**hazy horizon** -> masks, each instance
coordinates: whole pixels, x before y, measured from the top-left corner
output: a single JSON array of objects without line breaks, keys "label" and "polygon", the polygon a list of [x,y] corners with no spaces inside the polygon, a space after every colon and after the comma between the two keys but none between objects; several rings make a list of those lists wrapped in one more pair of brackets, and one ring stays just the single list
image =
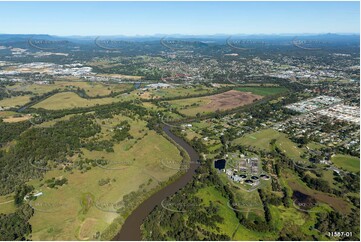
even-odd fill
[{"label": "hazy horizon", "polygon": [[326,33],[359,33],[360,25],[360,19],[359,2],[101,2],[0,2],[1,15],[0,28],[2,32],[10,34],[31,34],[42,33],[60,36],[107,36],[122,35],[126,36],[175,35],[179,34],[183,35],[248,34],[246,35],[263,34],[267,35],[272,34],[303,33],[313,34]]},{"label": "hazy horizon", "polygon": [[264,33],[251,34],[245,33],[235,33],[227,34],[223,33],[207,34],[185,34],[179,33],[169,34],[165,34],[159,33],[143,35],[139,34],[133,35],[115,34],[111,35],[98,35],[94,34],[86,35],[62,35],[43,33],[0,33],[0,35],[33,35],[38,36],[45,35],[55,37],[74,37],[74,38],[78,37],[87,38],[87,37],[92,38],[99,36],[106,37],[175,37],[179,36],[190,37],[212,37],[223,36],[221,37],[228,36],[282,36],[289,37],[297,35],[304,36],[330,35],[359,35],[361,34],[356,32],[350,33],[335,32],[333,33],[268,33],[270,34]]}]

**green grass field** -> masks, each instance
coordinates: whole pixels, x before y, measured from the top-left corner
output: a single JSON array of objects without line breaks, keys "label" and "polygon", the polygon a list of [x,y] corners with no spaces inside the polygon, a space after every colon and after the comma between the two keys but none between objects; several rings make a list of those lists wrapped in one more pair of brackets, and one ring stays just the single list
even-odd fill
[{"label": "green grass field", "polygon": [[109,104],[113,102],[120,101],[115,98],[108,98],[86,99],[80,97],[80,96],[75,93],[71,92],[64,92],[62,93],[58,93],[40,102],[33,106],[33,108],[42,108],[52,110],[68,109],[80,107],[89,107],[94,106],[98,104],[100,105],[103,104]]},{"label": "green grass field", "polygon": [[216,204],[219,204],[219,209],[218,214],[225,220],[220,224],[218,224],[222,232],[230,236],[231,240],[264,240],[268,239],[272,240],[273,237],[270,234],[257,232],[250,230],[241,225],[240,225],[235,213],[227,204],[228,200],[222,196],[220,192],[214,187],[207,187],[199,190],[196,195],[201,198],[202,198],[205,205],[209,205],[210,200],[211,201]]},{"label": "green grass field", "polygon": [[[181,97],[185,97],[193,95],[197,95],[210,94],[213,90],[214,92],[214,88],[205,87],[205,86],[200,85],[198,86],[191,87],[183,86],[178,86],[171,88],[151,89],[145,91],[141,94],[139,94],[140,97],[146,99],[151,99],[168,98]],[[136,92],[139,93],[139,91]]]},{"label": "green grass field", "polygon": [[307,148],[308,146],[309,148],[314,150],[318,150],[322,148],[327,147],[325,145],[314,142],[311,142],[307,144]]},{"label": "green grass field", "polygon": [[360,159],[357,157],[346,155],[334,155],[333,157],[332,155],[331,161],[337,166],[348,171],[352,172],[356,172],[360,171]]},{"label": "green grass field", "polygon": [[[93,236],[97,231],[101,232],[105,230],[118,215],[111,205],[121,201],[124,195],[144,189],[143,194],[158,186],[158,181],[165,181],[177,172],[177,169],[171,169],[163,166],[164,161],[174,161],[180,163],[182,159],[177,148],[162,136],[146,128],[144,120],[134,121],[129,118],[118,115],[111,119],[105,120],[97,120],[100,124],[105,121],[101,133],[97,137],[101,140],[109,139],[111,135],[111,127],[123,120],[128,120],[131,126],[130,134],[136,139],[122,141],[114,146],[114,152],[108,153],[104,151],[89,151],[82,148],[83,158],[96,159],[106,159],[116,164],[108,169],[96,166],[85,172],[75,169],[71,172],[65,172],[61,170],[54,170],[46,172],[43,180],[35,179],[29,182],[36,190],[44,192],[34,203],[35,213],[30,221],[33,231],[32,240],[94,240]],[[51,189],[41,185],[45,180],[53,178],[68,178],[68,183],[56,189]],[[98,180],[110,178],[110,183],[100,186]],[[106,205],[106,210],[114,210],[113,212],[99,209],[101,205]],[[75,161],[79,158],[75,156],[70,158]]]},{"label": "green grass field", "polygon": [[78,88],[84,89],[87,95],[95,97],[96,95],[102,96],[110,94],[111,91],[115,92],[119,91],[123,91],[130,88],[133,84],[106,84],[91,82],[81,81],[77,80],[73,80],[72,81],[70,77],[69,80],[62,80],[56,81],[52,84],[38,84],[34,83],[25,85],[23,84],[18,84],[11,86],[7,86],[7,89],[15,91],[28,91],[33,93],[39,95],[58,89],[63,90],[68,89],[72,89],[76,90]]},{"label": "green grass field", "polygon": [[0,107],[18,107],[23,105],[29,102],[30,100],[30,96],[28,95],[24,95],[26,96],[19,96],[10,98],[6,98],[2,100],[0,100]]},{"label": "green grass field", "polygon": [[[288,231],[285,233],[291,233],[295,236],[302,238],[308,238],[305,240],[312,240],[312,236],[316,237],[318,241],[319,240],[326,240],[326,238],[315,229],[312,229],[317,221],[317,213],[312,212],[308,213],[301,212],[292,206],[288,208],[282,206],[278,206],[270,205],[269,207],[271,212],[272,220],[271,226],[272,226],[279,231]],[[310,237],[304,237],[308,235]]]},{"label": "green grass field", "polygon": [[14,203],[14,199],[13,195],[15,194],[7,194],[9,195],[0,196],[0,213],[6,214],[15,212],[16,208],[15,204]]},{"label": "green grass field", "polygon": [[236,90],[244,92],[251,92],[254,94],[264,96],[277,95],[275,94],[283,93],[287,92],[288,89],[283,87],[239,87],[234,90]]},{"label": "green grass field", "polygon": [[304,161],[304,159],[300,157],[304,152],[304,150],[297,147],[295,143],[285,136],[287,135],[272,129],[264,129],[262,130],[248,134],[233,141],[233,144],[240,144],[252,146],[256,148],[261,150],[272,151],[272,147],[270,143],[272,139],[276,139],[275,145],[283,152],[289,157],[297,161],[300,160]]},{"label": "green grass field", "polygon": [[236,139],[231,143],[236,144],[240,144],[254,146],[255,148],[262,149],[269,151],[273,150],[272,149],[272,146],[270,144],[271,140],[280,138],[283,134],[279,132],[272,129],[265,129],[255,132],[251,133],[239,138]]},{"label": "green grass field", "polygon": [[199,97],[197,98],[189,98],[176,100],[170,101],[168,102],[170,103],[172,108],[175,108],[179,110],[179,112],[188,116],[194,116],[198,113],[208,113],[212,111],[205,110],[205,109],[201,107],[204,106],[210,103],[212,101],[206,97]]},{"label": "green grass field", "polygon": [[0,118],[4,118],[11,117],[16,114],[18,113],[11,111],[0,111]]}]

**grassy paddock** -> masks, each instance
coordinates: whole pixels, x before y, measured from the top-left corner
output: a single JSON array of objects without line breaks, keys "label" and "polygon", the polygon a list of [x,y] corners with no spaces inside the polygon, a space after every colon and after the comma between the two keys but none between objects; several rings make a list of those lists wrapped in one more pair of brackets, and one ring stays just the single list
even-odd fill
[{"label": "grassy paddock", "polygon": [[358,157],[346,155],[341,155],[340,154],[332,156],[331,161],[337,166],[347,171],[354,172],[359,172],[360,170],[360,160]]},{"label": "grassy paddock", "polygon": [[52,110],[68,109],[80,107],[89,107],[97,105],[108,104],[118,101],[120,101],[115,98],[108,98],[86,99],[80,97],[80,96],[75,93],[71,92],[65,92],[61,93],[58,93],[40,102],[33,106],[33,108],[42,108]]},{"label": "grassy paddock", "polygon": [[306,160],[300,157],[305,151],[302,149],[297,147],[297,145],[293,142],[284,134],[275,130],[271,129],[262,129],[264,130],[257,131],[236,139],[233,142],[233,144],[239,144],[252,146],[256,148],[261,150],[272,151],[273,148],[270,143],[272,139],[276,139],[275,145],[290,158],[296,161],[300,160],[304,161]]},{"label": "grassy paddock", "polygon": [[6,214],[15,212],[16,208],[15,204],[14,203],[14,199],[13,195],[15,194],[7,194],[9,195],[0,196],[0,213]]},{"label": "grassy paddock", "polygon": [[23,96],[19,96],[10,98],[6,98],[2,100],[0,100],[0,107],[18,107],[23,105],[29,102],[30,101],[30,97],[29,95],[25,95]]},{"label": "grassy paddock", "polygon": [[193,95],[200,95],[209,94],[214,91],[214,88],[211,88],[203,86],[188,87],[186,86],[175,86],[177,87],[170,88],[150,89],[145,91],[141,93],[138,90],[137,92],[142,99],[153,99],[166,98],[185,97]]},{"label": "grassy paddock", "polygon": [[[171,160],[180,164],[182,158],[177,148],[164,137],[146,128],[144,121],[134,121],[129,118],[118,115],[111,119],[105,120],[96,120],[100,123],[106,122],[102,129],[99,139],[108,139],[112,136],[111,127],[123,120],[128,120],[131,126],[130,134],[136,139],[122,141],[113,146],[115,152],[93,151],[82,149],[84,158],[95,159],[105,159],[115,163],[123,161],[127,162],[110,167],[122,169],[105,169],[97,165],[85,172],[75,169],[71,172],[65,172],[61,170],[54,170],[46,172],[43,180],[35,179],[29,182],[35,189],[44,192],[34,203],[35,213],[30,220],[33,231],[32,240],[94,240],[94,235],[99,232],[109,231],[108,227],[112,224],[115,219],[119,220],[119,215],[114,211],[106,211],[99,209],[99,205],[110,204],[115,204],[122,200],[124,195],[141,190],[143,194],[148,193],[159,186],[159,182],[164,182],[177,173],[178,169],[171,169],[163,166],[162,161]],[[68,183],[56,189],[40,185],[45,181],[54,177],[68,179]],[[41,211],[45,204],[50,204],[50,212]],[[104,185],[99,185],[100,180],[109,178],[110,182]],[[49,210],[49,206],[45,206],[45,210]],[[76,160],[77,156],[71,158]]]},{"label": "grassy paddock", "polygon": [[11,111],[0,111],[0,118],[4,118],[11,117],[16,114],[18,113]]},{"label": "grassy paddock", "polygon": [[8,90],[19,91],[28,91],[33,93],[36,95],[41,95],[54,90],[57,89],[63,90],[68,89],[75,89],[79,88],[84,89],[87,95],[94,97],[98,95],[100,96],[109,95],[111,91],[116,92],[123,91],[132,87],[132,84],[105,84],[97,82],[91,82],[75,80],[60,80],[55,82],[52,84],[40,84],[34,83],[25,85],[23,84],[18,84],[11,86],[7,86]]},{"label": "grassy paddock", "polygon": [[265,96],[269,96],[278,94],[287,92],[288,89],[284,87],[240,87],[236,88],[236,90],[244,92],[250,92],[257,95]]}]

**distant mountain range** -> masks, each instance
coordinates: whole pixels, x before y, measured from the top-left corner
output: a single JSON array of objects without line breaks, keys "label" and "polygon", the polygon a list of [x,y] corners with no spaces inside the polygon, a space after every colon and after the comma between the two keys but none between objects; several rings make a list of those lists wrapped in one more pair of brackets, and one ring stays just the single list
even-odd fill
[{"label": "distant mountain range", "polygon": [[179,40],[200,41],[206,43],[225,44],[226,39],[232,38],[232,40],[266,40],[271,43],[288,43],[296,38],[306,40],[320,41],[338,43],[345,43],[355,45],[359,45],[360,41],[360,34],[329,34],[254,34],[250,35],[244,34],[227,35],[223,34],[207,35],[184,35],[180,34],[168,35],[157,34],[150,36],[126,36],[122,35],[106,36],[60,36],[44,34],[0,34],[0,44],[7,45],[17,46],[17,44],[25,44],[32,40],[61,41],[67,41],[73,44],[81,44],[86,45],[92,43],[92,45],[97,37],[103,40],[130,40],[134,42],[153,42],[161,40],[159,39],[174,40]]},{"label": "distant mountain range", "polygon": [[[125,36],[127,35],[100,36],[104,38],[117,39],[159,39],[164,37],[177,39],[181,38],[194,39],[222,39],[227,38],[231,36],[235,38],[250,38],[254,39],[281,38],[293,37],[298,36],[307,37],[330,38],[359,38],[360,34],[353,33],[347,34],[336,34],[332,33],[322,34],[309,34],[301,33],[303,34],[291,33],[286,34],[225,34],[203,35],[191,35],[175,34],[169,35],[165,34],[145,35]],[[88,40],[94,40],[94,38],[99,37],[98,35],[90,36],[62,36],[43,34],[0,34],[0,40],[5,40],[3,39],[12,40],[27,39],[32,38],[48,40],[53,39],[57,39]]]}]

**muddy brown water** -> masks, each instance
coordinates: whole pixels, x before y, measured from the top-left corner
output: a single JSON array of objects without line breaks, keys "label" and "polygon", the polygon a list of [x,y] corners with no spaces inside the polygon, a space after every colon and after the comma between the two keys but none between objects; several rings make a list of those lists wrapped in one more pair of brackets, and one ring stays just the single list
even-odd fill
[{"label": "muddy brown water", "polygon": [[144,220],[148,215],[157,205],[160,206],[162,201],[168,197],[174,194],[186,185],[190,181],[191,181],[196,170],[199,166],[199,155],[189,144],[179,137],[175,135],[170,131],[170,126],[163,126],[163,130],[170,138],[184,149],[188,154],[191,160],[190,166],[188,170],[180,177],[177,180],[163,188],[151,196],[143,202],[129,215],[118,234],[113,238],[113,241],[134,241],[141,240],[141,232],[140,227],[143,223]]}]

